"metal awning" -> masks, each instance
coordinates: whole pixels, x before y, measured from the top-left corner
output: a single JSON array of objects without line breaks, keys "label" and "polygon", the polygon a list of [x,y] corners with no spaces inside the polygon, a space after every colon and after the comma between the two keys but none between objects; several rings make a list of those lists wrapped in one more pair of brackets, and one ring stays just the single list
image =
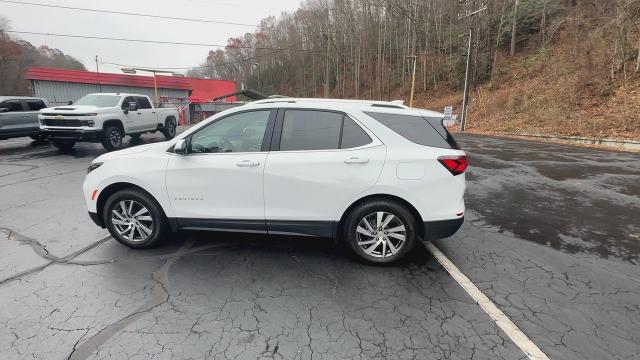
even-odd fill
[{"label": "metal awning", "polygon": [[223,95],[213,98],[212,101],[217,101],[230,97],[241,95],[251,99],[255,101],[256,100],[260,100],[269,98],[269,96],[256,90],[250,89],[244,89],[246,90],[242,90]]}]

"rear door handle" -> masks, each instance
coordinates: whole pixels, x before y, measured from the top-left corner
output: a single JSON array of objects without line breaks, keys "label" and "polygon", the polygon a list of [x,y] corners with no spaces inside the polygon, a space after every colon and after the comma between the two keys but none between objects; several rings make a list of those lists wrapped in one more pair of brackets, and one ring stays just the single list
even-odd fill
[{"label": "rear door handle", "polygon": [[347,164],[365,164],[369,162],[369,159],[367,158],[352,157],[343,161]]},{"label": "rear door handle", "polygon": [[261,163],[257,161],[247,160],[243,160],[239,162],[238,161],[237,166],[242,167],[254,167],[259,165]]}]

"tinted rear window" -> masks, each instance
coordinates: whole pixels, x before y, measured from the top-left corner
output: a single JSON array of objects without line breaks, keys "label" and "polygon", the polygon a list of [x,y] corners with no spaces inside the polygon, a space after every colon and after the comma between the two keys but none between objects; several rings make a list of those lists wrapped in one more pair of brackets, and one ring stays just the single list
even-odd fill
[{"label": "tinted rear window", "polygon": [[342,124],[342,114],[330,112],[305,110],[286,110],[284,118],[280,147],[281,151],[300,150],[315,150],[338,149]]},{"label": "tinted rear window", "polygon": [[341,144],[340,148],[345,149],[358,147],[366,145],[372,142],[372,140],[366,132],[357,124],[351,119],[346,116],[345,115],[344,120],[342,133]]},{"label": "tinted rear window", "polygon": [[418,116],[369,112],[365,113],[400,135],[410,141],[420,145],[443,148],[458,148],[456,143],[443,125],[441,118],[430,118]]},{"label": "tinted rear window", "polygon": [[40,100],[28,100],[27,103],[30,109],[30,110],[35,111],[39,110],[43,108],[46,108],[44,101]]}]

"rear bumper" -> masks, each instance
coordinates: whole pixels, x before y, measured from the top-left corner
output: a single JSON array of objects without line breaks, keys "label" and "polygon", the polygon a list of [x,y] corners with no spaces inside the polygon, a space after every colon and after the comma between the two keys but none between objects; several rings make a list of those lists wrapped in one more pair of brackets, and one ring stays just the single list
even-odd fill
[{"label": "rear bumper", "polygon": [[98,142],[102,140],[103,136],[103,130],[92,130],[70,129],[40,129],[40,134],[47,139],[55,139],[66,140],[83,141]]},{"label": "rear bumper", "polygon": [[432,221],[424,222],[425,233],[425,239],[430,241],[444,238],[449,237],[456,233],[463,223],[464,221],[464,217],[459,217],[461,218],[456,219],[436,221]]}]

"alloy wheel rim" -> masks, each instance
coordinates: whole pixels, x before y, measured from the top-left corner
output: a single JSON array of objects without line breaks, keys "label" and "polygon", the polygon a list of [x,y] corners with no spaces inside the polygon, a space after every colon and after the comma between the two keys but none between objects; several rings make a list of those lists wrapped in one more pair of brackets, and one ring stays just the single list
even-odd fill
[{"label": "alloy wheel rim", "polygon": [[111,210],[111,221],[118,235],[130,242],[142,242],[148,239],[151,235],[153,231],[153,219],[151,213],[145,206],[134,200],[122,200]]},{"label": "alloy wheel rim", "polygon": [[382,211],[378,211],[367,215],[361,219],[356,228],[356,234],[357,244],[362,250],[367,255],[378,258],[388,258],[398,253],[406,243],[406,229],[405,225],[399,217],[390,213]]},{"label": "alloy wheel rim", "polygon": [[116,147],[119,146],[121,141],[119,132],[117,130],[114,130],[109,134],[109,138],[112,145]]},{"label": "alloy wheel rim", "polygon": [[167,127],[168,127],[169,133],[170,135],[174,135],[175,131],[175,127],[173,123],[169,123]]}]

